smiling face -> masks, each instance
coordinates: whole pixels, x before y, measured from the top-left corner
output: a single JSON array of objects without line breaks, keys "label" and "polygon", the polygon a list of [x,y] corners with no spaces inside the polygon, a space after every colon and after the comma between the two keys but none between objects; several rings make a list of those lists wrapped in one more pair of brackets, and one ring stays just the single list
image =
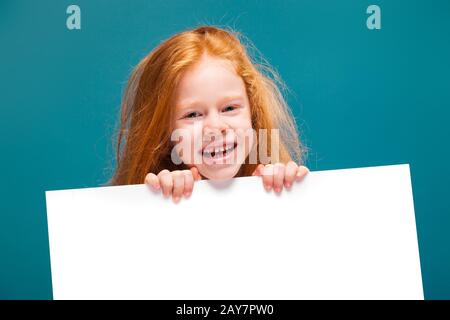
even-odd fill
[{"label": "smiling face", "polygon": [[216,180],[233,178],[239,171],[253,144],[253,136],[248,134],[252,130],[250,107],[244,82],[241,77],[237,74],[229,61],[207,55],[203,55],[200,61],[194,66],[185,72],[181,78],[175,93],[175,109],[173,123],[175,131],[182,132],[182,141],[176,144],[176,149],[182,162],[189,167],[196,166],[203,177]]}]

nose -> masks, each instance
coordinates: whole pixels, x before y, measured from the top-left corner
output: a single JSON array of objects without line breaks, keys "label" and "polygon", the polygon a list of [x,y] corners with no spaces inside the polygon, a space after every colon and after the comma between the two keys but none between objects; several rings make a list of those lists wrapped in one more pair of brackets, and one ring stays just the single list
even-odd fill
[{"label": "nose", "polygon": [[217,111],[213,112],[210,112],[204,120],[203,125],[203,134],[206,136],[214,136],[218,134],[224,134],[229,127],[228,125]]}]

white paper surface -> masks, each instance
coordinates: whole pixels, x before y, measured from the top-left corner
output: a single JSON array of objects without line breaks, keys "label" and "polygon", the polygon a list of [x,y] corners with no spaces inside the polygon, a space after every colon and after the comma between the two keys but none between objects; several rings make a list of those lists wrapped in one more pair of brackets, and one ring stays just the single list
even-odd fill
[{"label": "white paper surface", "polygon": [[423,293],[409,164],[376,167],[310,172],[302,182],[297,182],[290,191],[283,190],[280,196],[264,191],[260,177],[235,178],[225,183],[206,181],[195,182],[193,195],[177,204],[154,193],[145,185],[136,185],[47,191],[46,196],[53,292],[54,299],[423,299]]}]

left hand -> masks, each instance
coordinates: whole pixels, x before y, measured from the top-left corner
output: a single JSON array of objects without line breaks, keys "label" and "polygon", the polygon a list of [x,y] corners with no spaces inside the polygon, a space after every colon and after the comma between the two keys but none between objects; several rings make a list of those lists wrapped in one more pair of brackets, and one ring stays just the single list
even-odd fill
[{"label": "left hand", "polygon": [[287,164],[279,163],[263,165],[264,164],[259,164],[251,176],[262,176],[264,186],[267,191],[269,191],[273,188],[275,192],[279,193],[283,190],[283,186],[289,189],[292,185],[294,181],[299,181],[303,179],[309,171],[308,167],[302,166],[298,166],[294,161],[289,161]]}]

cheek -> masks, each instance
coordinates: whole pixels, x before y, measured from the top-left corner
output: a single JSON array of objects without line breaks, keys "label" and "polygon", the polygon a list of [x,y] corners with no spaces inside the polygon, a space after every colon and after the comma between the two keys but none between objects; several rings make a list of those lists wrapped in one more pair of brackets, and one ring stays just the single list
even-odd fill
[{"label": "cheek", "polygon": [[201,146],[201,135],[195,132],[192,127],[187,126],[183,127],[176,128],[178,129],[178,136],[182,140],[176,140],[180,142],[175,142],[174,148],[182,161],[186,164],[191,164],[194,160],[195,152],[197,152]]},{"label": "cheek", "polygon": [[243,113],[243,114],[238,116],[233,119],[232,120],[230,124],[233,128],[248,129],[252,128],[252,123],[251,118],[249,114]]}]

